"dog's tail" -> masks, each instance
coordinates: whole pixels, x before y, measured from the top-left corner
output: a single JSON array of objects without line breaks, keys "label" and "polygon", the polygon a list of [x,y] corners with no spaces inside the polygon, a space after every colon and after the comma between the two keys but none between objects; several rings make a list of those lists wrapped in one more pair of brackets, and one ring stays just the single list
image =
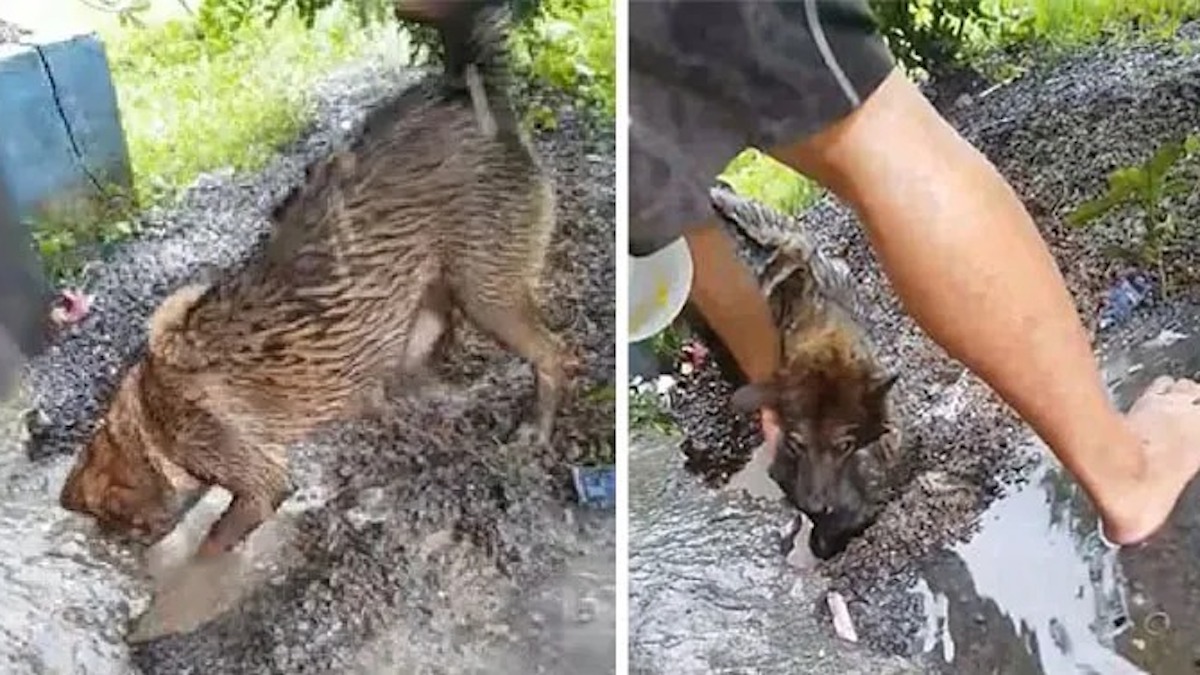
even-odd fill
[{"label": "dog's tail", "polygon": [[719,181],[710,189],[710,199],[717,215],[738,234],[747,239],[755,246],[768,250],[787,250],[801,252],[807,259],[815,247],[798,221],[764,204],[739,195],[726,183]]},{"label": "dog's tail", "polygon": [[766,260],[758,274],[765,293],[769,294],[777,286],[802,268],[820,295],[833,300],[857,314],[859,306],[853,275],[844,261],[830,257],[821,250],[806,232],[801,222],[759,202],[737,195],[729,185],[719,182],[710,191],[710,198],[715,211],[741,241],[759,252],[766,252]]}]

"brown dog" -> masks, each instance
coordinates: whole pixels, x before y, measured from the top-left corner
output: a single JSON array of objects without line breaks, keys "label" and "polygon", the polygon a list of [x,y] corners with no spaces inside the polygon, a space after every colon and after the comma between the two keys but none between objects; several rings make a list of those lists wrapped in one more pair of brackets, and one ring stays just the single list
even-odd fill
[{"label": "brown dog", "polygon": [[898,460],[901,434],[887,395],[899,377],[882,368],[861,316],[852,277],[844,262],[827,257],[807,239],[797,222],[760,204],[740,197],[722,186],[711,191],[714,208],[726,222],[772,253],[759,278],[782,336],[782,368],[767,382],[744,385],[734,393],[732,404],[739,412],[753,412],[767,405],[778,413],[783,434],[769,473],[791,502],[814,522],[809,548],[820,558],[831,558],[873,522],[881,505],[879,484],[884,473]]},{"label": "brown dog", "polygon": [[[452,309],[535,365],[537,408],[521,428],[522,440],[549,442],[569,359],[540,316],[535,294],[553,224],[552,186],[520,129],[499,116],[498,128],[482,131],[469,95],[434,83],[407,93],[368,117],[362,136],[352,147],[308,168],[305,182],[274,211],[274,232],[263,256],[236,273],[213,284],[185,287],[167,298],[151,317],[147,354],[127,371],[96,431],[80,455],[60,495],[63,507],[95,517],[104,528],[149,545],[168,533],[208,485],[220,485],[234,498],[201,547],[202,555],[233,548],[273,513],[292,491],[285,449],[320,425],[359,413],[387,379],[419,368],[449,338]],[[503,80],[505,38],[498,15],[486,14],[477,23],[476,73],[492,84]],[[486,92],[491,110],[508,109],[501,86]]]}]

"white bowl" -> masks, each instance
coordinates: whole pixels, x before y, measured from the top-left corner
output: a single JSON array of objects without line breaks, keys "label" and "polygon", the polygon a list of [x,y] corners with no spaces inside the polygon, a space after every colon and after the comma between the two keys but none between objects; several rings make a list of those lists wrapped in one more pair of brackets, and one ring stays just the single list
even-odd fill
[{"label": "white bowl", "polygon": [[680,313],[688,300],[693,279],[693,262],[685,239],[681,237],[676,241],[648,256],[640,257],[630,255],[629,278],[629,342],[640,342],[666,329]]}]

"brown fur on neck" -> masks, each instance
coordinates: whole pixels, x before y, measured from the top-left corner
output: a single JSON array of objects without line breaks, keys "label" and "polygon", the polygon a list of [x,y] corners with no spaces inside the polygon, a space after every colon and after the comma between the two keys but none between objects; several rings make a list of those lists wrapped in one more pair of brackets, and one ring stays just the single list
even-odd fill
[{"label": "brown fur on neck", "polygon": [[829,427],[850,425],[859,426],[877,426],[883,422],[878,414],[881,398],[876,391],[882,383],[878,369],[851,352],[842,351],[839,345],[829,343],[824,350],[815,344],[813,350],[801,357],[790,359],[788,364],[776,374],[772,381],[777,410],[783,419],[804,421],[816,434]]},{"label": "brown fur on neck", "polygon": [[65,509],[94,517],[104,527],[126,532],[148,544],[165,534],[175,524],[178,496],[200,485],[161,451],[171,435],[161,417],[151,413],[156,400],[151,396],[153,376],[144,362],[133,366],[125,373],[111,402],[66,480],[59,500]]}]

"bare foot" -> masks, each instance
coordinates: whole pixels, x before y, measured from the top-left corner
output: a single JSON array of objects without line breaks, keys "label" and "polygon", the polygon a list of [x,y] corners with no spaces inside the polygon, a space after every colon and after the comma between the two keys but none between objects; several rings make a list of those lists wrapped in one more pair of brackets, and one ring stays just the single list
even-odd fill
[{"label": "bare foot", "polygon": [[1102,516],[1104,536],[1114,544],[1125,546],[1140,544],[1156,533],[1170,516],[1180,495],[1200,469],[1200,383],[1187,379],[1177,379],[1164,376],[1155,380],[1126,414],[1126,423],[1140,444],[1145,468],[1140,476],[1129,476],[1109,487],[1098,488],[1095,498]]}]

